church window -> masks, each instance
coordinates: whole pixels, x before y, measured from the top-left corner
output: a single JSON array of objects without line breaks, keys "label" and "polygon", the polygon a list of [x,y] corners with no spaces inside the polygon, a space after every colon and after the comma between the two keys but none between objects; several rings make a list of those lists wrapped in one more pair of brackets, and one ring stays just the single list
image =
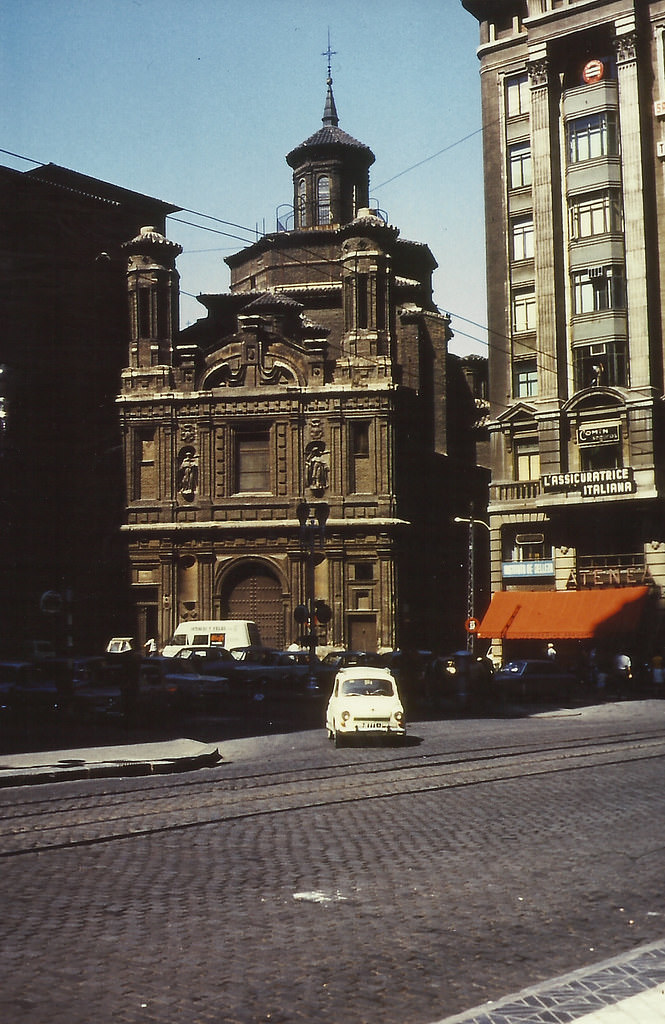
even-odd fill
[{"label": "church window", "polygon": [[297,209],[298,211],[298,226],[302,228],[307,226],[307,188],[305,179],[301,178],[298,183]]},{"label": "church window", "polygon": [[328,225],[331,221],[330,198],[330,181],[329,176],[325,175],[318,178],[317,185],[317,225]]},{"label": "church window", "polygon": [[236,440],[236,492],[270,492],[270,484],[269,431],[238,433]]},{"label": "church window", "polygon": [[139,338],[146,339],[151,337],[151,289],[144,287],[140,287],[137,292],[137,311],[138,333]]},{"label": "church window", "polygon": [[153,430],[139,432],[136,439],[136,482],[135,495],[136,499],[157,498],[157,471],[155,434]]},{"label": "church window", "polygon": [[368,325],[369,306],[368,295],[369,275],[365,273],[360,273],[356,275],[356,329],[366,329]]},{"label": "church window", "polygon": [[350,426],[349,437],[351,478],[350,483],[350,489],[352,493],[368,493],[372,492],[370,458],[370,421],[353,421]]}]

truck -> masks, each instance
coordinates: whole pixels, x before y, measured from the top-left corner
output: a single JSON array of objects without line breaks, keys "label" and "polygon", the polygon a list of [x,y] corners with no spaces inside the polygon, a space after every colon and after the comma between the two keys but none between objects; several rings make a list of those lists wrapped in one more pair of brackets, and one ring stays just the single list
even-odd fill
[{"label": "truck", "polygon": [[260,632],[255,622],[247,620],[193,620],[179,623],[172,637],[168,640],[161,653],[166,657],[174,657],[183,647],[201,648],[220,647],[228,650],[240,648],[261,646]]}]

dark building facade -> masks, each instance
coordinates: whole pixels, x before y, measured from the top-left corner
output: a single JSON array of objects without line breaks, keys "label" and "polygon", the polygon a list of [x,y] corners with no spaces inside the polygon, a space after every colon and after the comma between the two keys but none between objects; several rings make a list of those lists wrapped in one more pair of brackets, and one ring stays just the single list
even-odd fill
[{"label": "dark building facade", "polygon": [[2,323],[0,355],[0,640],[14,645],[34,637],[53,640],[61,649],[67,637],[82,649],[95,650],[115,631],[130,623],[126,564],[119,533],[125,510],[122,447],[115,401],[126,356],[126,285],[120,245],[148,221],[162,228],[173,206],[52,164],[26,172],[0,167],[0,308]]},{"label": "dark building facade", "polygon": [[[569,591],[586,591],[584,607],[613,607],[615,617],[607,644],[629,643],[619,610],[622,590],[643,589],[652,618],[638,645],[644,658],[662,645],[662,592],[665,585],[665,497],[663,473],[663,267],[665,68],[665,3],[629,0],[463,0],[463,6],[479,20],[485,166],[490,396],[492,591],[520,593],[520,602],[501,600],[509,618],[493,617],[485,632],[499,646],[530,639],[541,653],[553,625],[536,624],[534,590],[560,592],[564,609]],[[579,624],[560,616],[557,625],[561,639],[577,637]],[[591,626],[580,638],[594,641]]]},{"label": "dark building facade", "polygon": [[[177,329],[178,247],[155,228],[145,228],[126,245],[131,337],[118,407],[124,444],[127,485],[126,535],[139,636],[166,639],[180,620],[220,617],[256,619],[266,644],[284,647],[304,630],[293,618],[297,607],[315,599],[330,607],[330,620],[316,625],[318,643],[366,649],[459,645],[466,607],[466,539],[452,520],[484,500],[484,476],[475,469],[475,428],[480,414],[469,379],[480,374],[448,354],[450,319],[433,305],[431,277],[436,263],[428,246],[407,240],[370,204],[369,169],[375,158],[370,149],[341,130],[329,79],[321,128],[287,155],[293,174],[293,202],[276,229],[226,260],[231,272],[230,293],[199,296],[208,315],[180,333]],[[310,525],[301,530],[302,507],[310,512]]]}]

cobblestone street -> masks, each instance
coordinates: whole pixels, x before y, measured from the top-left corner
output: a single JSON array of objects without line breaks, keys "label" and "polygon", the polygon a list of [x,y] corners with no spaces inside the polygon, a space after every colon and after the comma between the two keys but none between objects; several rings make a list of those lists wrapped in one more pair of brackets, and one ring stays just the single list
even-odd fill
[{"label": "cobblestone street", "polygon": [[[385,1024],[424,1024],[663,937],[665,918],[661,864],[665,842],[661,754],[607,755],[603,763],[577,762],[574,738],[656,730],[652,708],[626,705],[614,715],[510,721],[431,722],[413,726],[422,743],[406,751],[366,748],[332,751],[319,731],[222,744],[223,765],[187,778],[34,787],[0,793],[3,817],[20,801],[41,830],[55,826],[39,817],[50,807],[74,809],[106,801],[99,815],[123,817],[123,807],[146,796],[156,799],[150,833],[105,841],[82,829],[72,846],[4,856],[1,886],[3,911],[3,1017],[31,1024],[127,1021],[170,1022]],[[311,805],[240,813],[244,789],[255,774],[293,773],[310,768]],[[477,752],[503,745],[553,747],[566,741],[568,752],[530,772],[525,754],[498,778],[475,782]],[[390,771],[382,795],[343,794],[359,772],[367,781],[398,758],[404,762],[401,778]],[[453,765],[443,786],[424,781],[430,757],[464,751],[465,773]],[[175,790],[194,810],[205,805],[205,822],[183,824],[167,810]],[[348,766],[338,777],[338,801],[319,799],[318,778],[331,764]],[[237,817],[213,822],[209,804],[218,799],[220,813],[232,795],[240,801]],[[404,793],[404,780],[421,777],[422,789]]]}]

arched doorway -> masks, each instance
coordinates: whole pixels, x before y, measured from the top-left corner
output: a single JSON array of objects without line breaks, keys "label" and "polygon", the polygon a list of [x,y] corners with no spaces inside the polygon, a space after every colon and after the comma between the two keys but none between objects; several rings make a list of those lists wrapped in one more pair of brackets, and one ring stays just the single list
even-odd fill
[{"label": "arched doorway", "polygon": [[279,581],[268,567],[258,562],[244,562],[231,571],[224,579],[219,600],[219,618],[244,619],[255,621],[259,628],[263,645],[281,650],[285,643],[282,589]]}]

